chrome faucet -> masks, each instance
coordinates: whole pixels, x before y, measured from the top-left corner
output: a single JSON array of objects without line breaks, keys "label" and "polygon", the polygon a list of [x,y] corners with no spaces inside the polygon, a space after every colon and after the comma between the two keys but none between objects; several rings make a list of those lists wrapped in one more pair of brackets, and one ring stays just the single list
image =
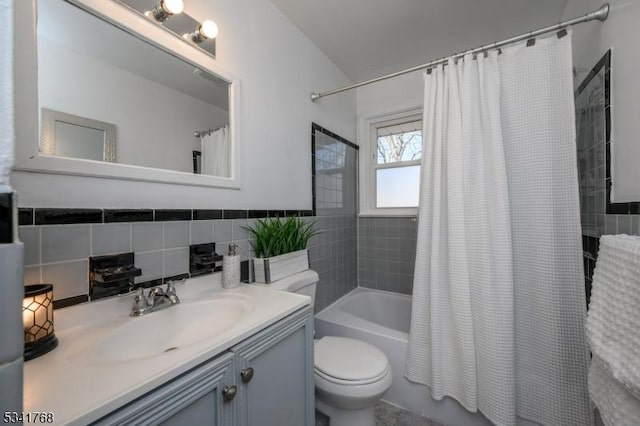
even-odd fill
[{"label": "chrome faucet", "polygon": [[[180,300],[176,293],[175,285],[175,281],[168,281],[165,289],[163,289],[159,286],[150,288],[146,296],[143,288],[138,288],[136,295],[134,299],[134,304],[130,316],[136,317],[145,315],[155,311],[163,309],[180,303]],[[179,282],[185,282],[184,278],[183,280],[179,280]]]}]

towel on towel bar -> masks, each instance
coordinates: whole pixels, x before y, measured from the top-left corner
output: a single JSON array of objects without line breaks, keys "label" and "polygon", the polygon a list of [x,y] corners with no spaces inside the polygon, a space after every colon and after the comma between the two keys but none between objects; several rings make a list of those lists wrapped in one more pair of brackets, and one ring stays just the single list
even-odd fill
[{"label": "towel on towel bar", "polygon": [[[586,326],[587,340],[594,356],[589,372],[589,389],[592,398],[603,414],[603,418],[620,419],[633,415],[637,422],[636,414],[640,413],[640,237],[624,235],[606,235],[601,237],[599,254],[593,277],[593,288]],[[628,423],[612,421],[605,423],[619,425]]]}]

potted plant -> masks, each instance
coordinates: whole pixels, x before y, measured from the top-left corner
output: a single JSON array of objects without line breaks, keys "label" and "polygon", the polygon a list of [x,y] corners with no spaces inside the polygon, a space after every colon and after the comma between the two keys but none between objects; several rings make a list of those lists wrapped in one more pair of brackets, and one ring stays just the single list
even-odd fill
[{"label": "potted plant", "polygon": [[254,272],[254,278],[256,282],[269,283],[305,270],[309,268],[308,252],[306,248],[309,239],[318,233],[315,222],[303,220],[299,217],[289,217],[285,219],[271,218],[258,220],[255,225],[245,227],[253,237],[251,243],[256,256],[253,260]]}]

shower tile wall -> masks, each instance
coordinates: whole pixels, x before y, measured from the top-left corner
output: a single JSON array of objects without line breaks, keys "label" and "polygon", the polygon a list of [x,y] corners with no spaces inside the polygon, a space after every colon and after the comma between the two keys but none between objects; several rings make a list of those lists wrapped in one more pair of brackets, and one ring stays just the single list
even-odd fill
[{"label": "shower tile wall", "polygon": [[343,138],[314,123],[312,127],[312,171],[314,212],[321,232],[309,242],[310,266],[319,273],[320,281],[317,288],[315,308],[317,312],[353,289],[357,287],[357,263],[358,259],[357,230],[357,171],[358,167],[357,146]]},{"label": "shower tile wall", "polygon": [[592,277],[598,253],[600,236],[606,234],[640,234],[640,203],[610,203],[611,177],[611,144],[615,143],[611,137],[610,87],[611,81],[611,50],[598,63],[577,90],[575,99],[576,111],[577,151],[579,178],[584,267],[585,273],[585,288],[588,299],[591,291]]},{"label": "shower tile wall", "polygon": [[413,275],[416,250],[417,222],[415,217],[361,217],[358,221],[358,286],[407,294],[412,294]]}]

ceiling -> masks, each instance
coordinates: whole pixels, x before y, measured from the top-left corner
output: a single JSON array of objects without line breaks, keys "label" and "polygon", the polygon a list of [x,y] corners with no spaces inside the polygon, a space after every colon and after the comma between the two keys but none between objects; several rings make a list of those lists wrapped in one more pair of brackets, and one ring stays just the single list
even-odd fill
[{"label": "ceiling", "polygon": [[361,81],[404,69],[465,50],[504,39],[559,22],[569,0],[333,0],[270,0],[295,25],[305,34],[353,81]]}]

